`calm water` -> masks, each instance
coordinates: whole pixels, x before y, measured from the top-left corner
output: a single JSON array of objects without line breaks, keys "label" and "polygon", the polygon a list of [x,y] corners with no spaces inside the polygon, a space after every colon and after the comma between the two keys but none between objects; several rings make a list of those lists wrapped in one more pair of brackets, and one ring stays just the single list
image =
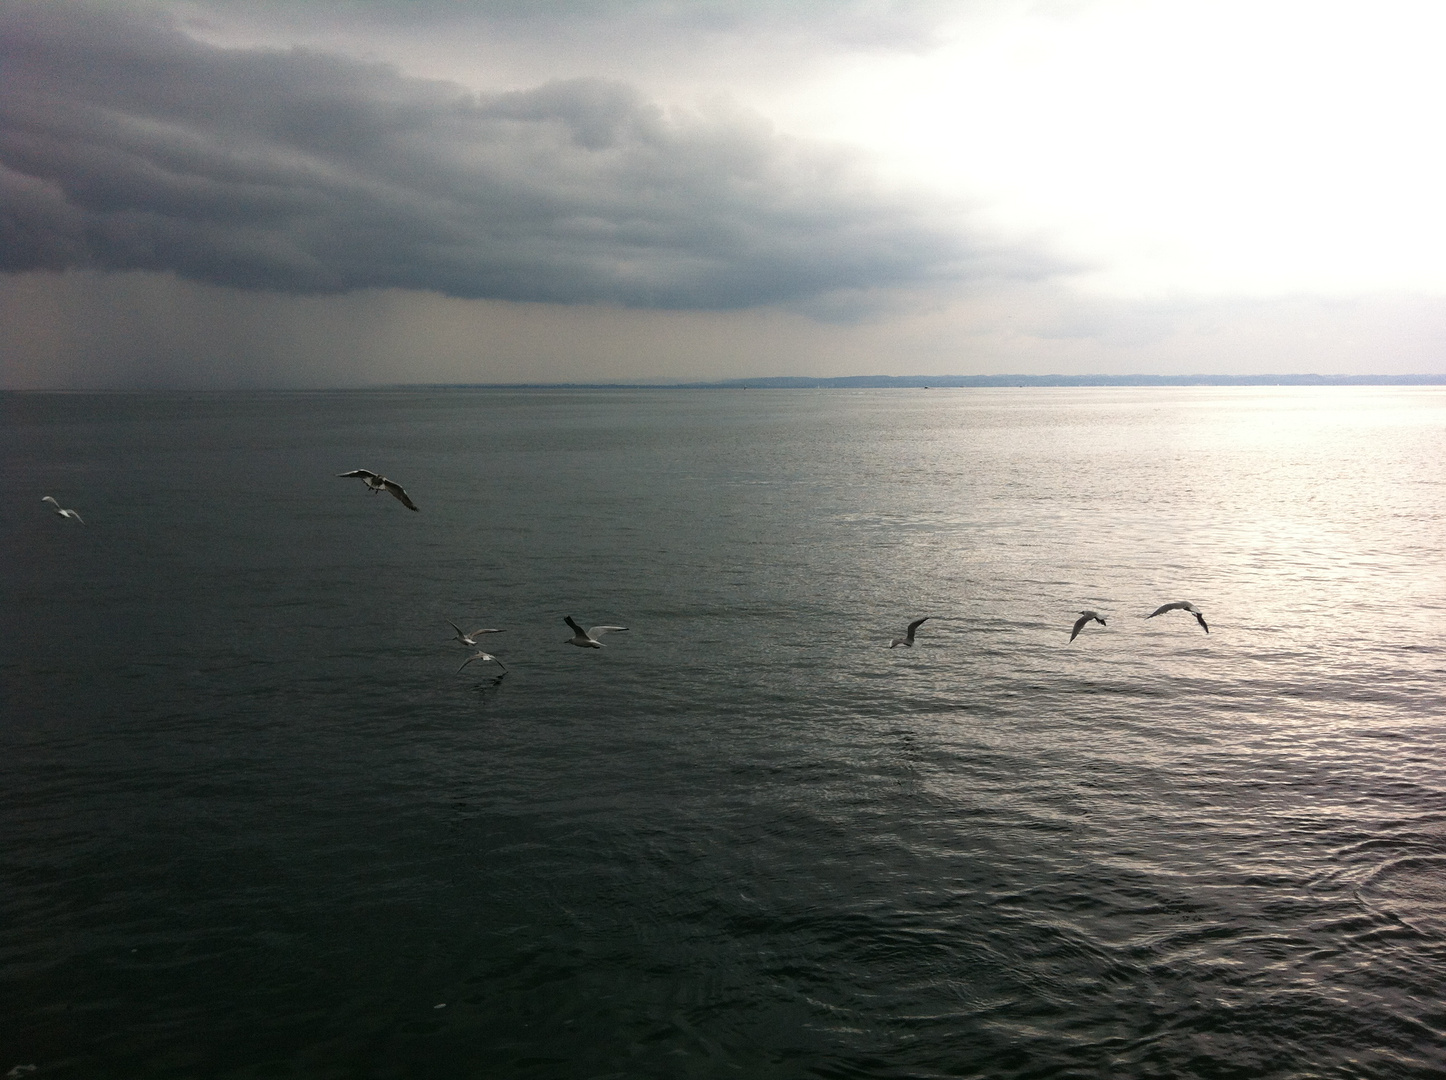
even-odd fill
[{"label": "calm water", "polygon": [[[0,1070],[31,1063],[43,1077],[1440,1077],[1446,1069],[1446,393],[1439,389],[1074,389],[903,391],[595,391],[0,397],[3,717],[0,727]],[[462,661],[446,621],[509,628],[485,640],[511,671]],[[565,645],[567,615],[632,627],[595,652]],[[404,483],[421,513],[334,474],[362,466]],[[1211,624],[1208,637],[1186,613],[1140,618],[1176,598],[1196,601]],[[930,615],[912,651],[883,646],[921,615]],[[46,512],[43,493],[84,514],[84,529]],[[1108,618],[1067,641],[1081,607]]]}]

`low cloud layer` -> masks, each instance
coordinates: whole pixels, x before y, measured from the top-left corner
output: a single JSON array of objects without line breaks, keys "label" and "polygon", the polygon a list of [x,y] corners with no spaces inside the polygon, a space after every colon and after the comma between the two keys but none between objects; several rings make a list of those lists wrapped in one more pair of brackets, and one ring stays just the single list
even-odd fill
[{"label": "low cloud layer", "polygon": [[970,241],[958,209],[881,191],[850,154],[782,136],[755,115],[723,109],[685,115],[667,112],[621,81],[585,78],[550,83],[520,92],[480,96],[452,83],[409,78],[388,65],[299,50],[222,49],[191,39],[165,20],[119,9],[0,1],[0,270],[158,270],[208,284],[306,294],[341,293],[364,288],[405,288],[471,298],[715,310],[778,304],[806,305],[843,292],[972,279],[1038,276],[1051,268],[1037,255]]},{"label": "low cloud layer", "polygon": [[562,305],[455,299],[413,290],[367,290],[343,295],[303,296],[196,284],[169,274],[70,272],[0,275],[0,389],[328,387],[405,383],[488,383],[704,380],[781,375],[1170,374],[1226,373],[1415,374],[1439,370],[1446,343],[1446,304],[1425,297],[1382,297],[1348,303],[1302,298],[1267,301],[1090,301],[1053,282],[1016,282],[888,312],[885,317],[852,324],[823,324],[800,313],[772,308],[726,311],[624,309],[602,305]]}]

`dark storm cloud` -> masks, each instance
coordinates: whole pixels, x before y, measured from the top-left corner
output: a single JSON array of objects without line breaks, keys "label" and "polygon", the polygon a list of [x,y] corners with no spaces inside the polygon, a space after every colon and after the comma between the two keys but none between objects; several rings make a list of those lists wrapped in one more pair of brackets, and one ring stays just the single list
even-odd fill
[{"label": "dark storm cloud", "polygon": [[587,78],[551,83],[523,92],[478,96],[453,84],[406,77],[390,66],[304,51],[220,49],[191,39],[162,20],[95,7],[0,2],[0,270],[79,268],[164,270],[209,283],[314,294],[386,286],[438,291],[452,296],[682,308],[729,308],[810,300],[833,292],[1040,270],[1032,258],[969,243],[949,208],[878,193],[848,155],[780,136],[758,117],[737,112],[672,116],[624,83]]},{"label": "dark storm cloud", "polygon": [[[687,0],[554,0],[311,0],[166,0],[198,25],[239,20],[294,29],[330,26],[359,31],[388,27],[410,34],[435,28],[461,32],[485,30],[516,39],[545,37],[550,44],[580,38],[615,49],[622,39],[643,40],[649,48],[670,51],[715,39],[784,40],[796,57],[799,49],[847,47],[869,51],[918,49],[938,40],[940,25],[960,15],[960,0]],[[971,7],[987,6],[988,0],[973,0]]]},{"label": "dark storm cloud", "polygon": [[417,80],[388,67],[314,52],[219,49],[191,39],[160,20],[88,7],[11,3],[0,5],[0,269],[165,269],[204,282],[311,294],[387,286],[523,301],[600,302],[662,308],[731,308],[811,299],[829,292],[1038,269],[1030,260],[969,245],[941,207],[875,194],[845,153],[787,139],[746,113],[672,117],[621,82],[580,78],[511,94],[476,95],[447,82]]}]

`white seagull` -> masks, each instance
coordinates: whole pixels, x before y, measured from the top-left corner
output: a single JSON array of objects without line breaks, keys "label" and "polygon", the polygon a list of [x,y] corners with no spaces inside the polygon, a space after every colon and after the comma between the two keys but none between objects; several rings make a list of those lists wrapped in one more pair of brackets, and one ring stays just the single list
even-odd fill
[{"label": "white seagull", "polygon": [[78,512],[72,509],[67,509],[61,508],[56,500],[52,496],[46,495],[41,500],[50,504],[53,508],[55,514],[64,518],[71,519],[83,525],[84,523]]},{"label": "white seagull", "polygon": [[1183,610],[1193,614],[1196,620],[1205,632],[1209,634],[1209,628],[1201,612],[1190,601],[1181,601],[1164,604],[1146,617],[1151,618],[1176,609]]},{"label": "white seagull", "polygon": [[1084,610],[1080,612],[1081,617],[1075,622],[1069,640],[1072,642],[1081,631],[1091,620],[1099,622],[1102,626],[1106,625],[1105,619],[1095,612],[1091,610]]},{"label": "white seagull", "polygon": [[565,616],[564,620],[575,632],[573,637],[566,641],[575,646],[589,648],[603,648],[604,646],[596,639],[596,635],[604,632],[617,631],[625,631],[630,628],[618,626],[595,626],[584,631],[570,616]]},{"label": "white seagull", "polygon": [[900,646],[912,647],[914,643],[916,631],[930,617],[923,617],[908,624],[905,636],[901,637],[897,637],[892,640],[889,648],[894,648]]},{"label": "white seagull", "polygon": [[381,490],[386,490],[412,511],[420,510],[411,500],[401,486],[385,477],[363,469],[360,469],[337,475],[346,478],[356,477],[363,479],[370,491],[374,494]]},{"label": "white seagull", "polygon": [[459,674],[467,665],[476,660],[488,661],[497,663],[505,675],[508,670],[501,660],[495,656],[484,651],[480,650],[469,657],[461,664],[457,670]]},{"label": "white seagull", "polygon": [[474,630],[469,633],[464,633],[458,625],[447,620],[456,632],[456,640],[468,647],[478,647],[477,636],[485,634],[497,633],[506,631],[499,629],[481,628]]}]

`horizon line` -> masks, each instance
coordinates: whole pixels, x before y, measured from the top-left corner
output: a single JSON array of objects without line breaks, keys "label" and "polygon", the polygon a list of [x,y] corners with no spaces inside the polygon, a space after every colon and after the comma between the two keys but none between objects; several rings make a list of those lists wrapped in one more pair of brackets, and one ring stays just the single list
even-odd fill
[{"label": "horizon line", "polygon": [[379,388],[483,389],[572,388],[658,389],[925,388],[1117,386],[1249,386],[1254,385],[1341,386],[1446,385],[1446,373],[1398,375],[1323,375],[1303,373],[1251,375],[1152,375],[1148,374],[1116,375],[1095,374],[1087,375],[951,375],[765,376],[703,381],[667,380],[621,380],[601,382],[457,382],[391,383]]},{"label": "horizon line", "polygon": [[663,378],[602,381],[416,382],[399,382],[326,386],[287,385],[194,386],[121,386],[0,388],[0,394],[53,393],[134,393],[319,392],[392,390],[503,389],[883,389],[1073,387],[1260,386],[1446,386],[1446,373],[1387,375],[1329,375],[1298,373],[1247,375],[1192,374],[1188,375],[1142,374],[1117,375],[1099,374],[1075,375],[1052,374],[942,375],[768,376],[701,381]]}]

